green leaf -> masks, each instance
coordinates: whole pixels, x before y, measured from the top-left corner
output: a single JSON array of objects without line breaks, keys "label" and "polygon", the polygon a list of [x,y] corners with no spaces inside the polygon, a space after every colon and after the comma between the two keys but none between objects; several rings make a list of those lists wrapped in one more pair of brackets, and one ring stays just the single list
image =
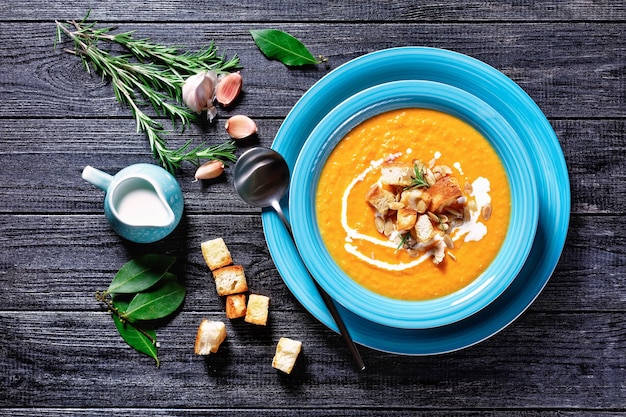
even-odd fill
[{"label": "green leaf", "polygon": [[153,254],[147,254],[134,259],[125,264],[117,273],[106,292],[107,293],[132,293],[142,291],[148,289],[158,282],[175,262],[176,258],[172,256]]},{"label": "green leaf", "polygon": [[286,32],[274,29],[263,29],[259,30],[249,30],[257,46],[266,57],[270,59],[275,59],[288,66],[298,66],[312,64],[319,64],[321,61],[317,59],[312,55],[301,41]]},{"label": "green leaf", "polygon": [[153,320],[162,318],[167,316],[174,312],[181,304],[184,299],[186,293],[185,288],[176,281],[176,277],[172,273],[167,273],[166,278],[155,288],[151,291],[138,293],[131,301],[125,313],[121,316],[133,322],[140,320]]},{"label": "green leaf", "polygon": [[[158,358],[156,342],[156,330],[146,328],[127,322],[123,322],[118,315],[114,314],[112,316],[116,327],[123,340],[130,346],[139,352],[151,357],[156,361],[157,368],[159,366],[160,362]],[[119,300],[113,299],[113,306],[121,312],[125,311],[127,308],[129,303],[124,300]]]}]

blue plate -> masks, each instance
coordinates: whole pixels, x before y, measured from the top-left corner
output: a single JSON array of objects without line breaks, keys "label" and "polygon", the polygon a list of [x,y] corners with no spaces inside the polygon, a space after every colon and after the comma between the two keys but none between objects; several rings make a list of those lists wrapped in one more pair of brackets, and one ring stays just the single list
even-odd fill
[{"label": "blue plate", "polygon": [[[511,323],[528,308],[545,286],[557,264],[566,239],[570,210],[570,192],[567,168],[558,140],[548,121],[533,100],[514,82],[491,66],[468,56],[441,49],[414,47],[404,47],[378,51],[355,59],[337,68],[321,79],[307,91],[288,114],[277,134],[272,148],[281,153],[292,169],[305,140],[326,114],[345,99],[367,88],[386,82],[401,80],[425,80],[439,82],[460,88],[486,102],[508,121],[524,144],[531,157],[536,178],[539,206],[539,217],[536,236],[529,256],[518,276],[495,301],[474,315],[450,325],[426,329],[402,329],[381,325],[365,319],[342,307],[338,306],[351,335],[357,343],[379,350],[400,354],[419,355],[439,354],[465,348],[494,335]],[[264,230],[269,250],[278,270],[289,289],[308,311],[321,322],[336,332],[337,328],[310,278],[288,233],[274,212],[267,210],[262,213]]]},{"label": "blue plate", "polygon": [[[294,236],[300,253],[309,270],[331,297],[349,310],[370,321],[389,326],[412,329],[443,326],[468,317],[494,301],[509,285],[521,269],[531,249],[537,226],[538,207],[536,187],[529,156],[514,129],[490,105],[459,88],[433,81],[402,80],[377,85],[364,90],[345,100],[327,114],[314,129],[306,141],[297,159],[290,188],[299,191],[290,193],[289,205]],[[335,147],[354,127],[378,114],[402,108],[424,108],[441,111],[461,119],[479,131],[491,144],[502,161],[507,173],[511,195],[511,214],[506,238],[495,260],[469,285],[449,295],[426,301],[408,301],[388,298],[366,289],[343,272],[326,248],[318,227],[315,197],[319,177],[328,157]]]}]

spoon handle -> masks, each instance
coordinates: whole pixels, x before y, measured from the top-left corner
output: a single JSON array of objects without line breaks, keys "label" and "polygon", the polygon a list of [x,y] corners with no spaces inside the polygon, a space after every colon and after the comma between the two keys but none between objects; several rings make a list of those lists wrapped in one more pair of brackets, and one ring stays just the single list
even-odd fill
[{"label": "spoon handle", "polygon": [[329,296],[327,292],[321,288],[317,282],[310,273],[309,273],[314,283],[332,317],[337,325],[341,335],[348,347],[353,357],[356,362],[357,368],[361,371],[365,370],[365,365],[362,358],[343,321],[337,309],[333,299]]},{"label": "spoon handle", "polygon": [[[326,291],[322,288],[314,277],[310,272],[304,262],[302,262],[310,277],[314,283],[316,288],[321,296],[323,301],[336,324],[342,337],[347,345],[354,359],[359,370],[362,371],[365,369],[365,365],[356,345],[352,339],[344,322],[335,305],[334,301]],[[291,227],[282,210],[278,201],[274,201],[272,206],[280,218],[290,235],[295,245],[295,241]]]}]

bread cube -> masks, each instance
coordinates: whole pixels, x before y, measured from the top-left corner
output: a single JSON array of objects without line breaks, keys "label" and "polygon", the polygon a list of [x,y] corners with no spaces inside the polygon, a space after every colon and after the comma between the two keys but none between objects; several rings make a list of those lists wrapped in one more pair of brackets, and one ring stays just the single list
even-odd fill
[{"label": "bread cube", "polygon": [[249,323],[265,326],[267,323],[269,307],[269,297],[261,295],[255,294],[250,294],[248,300],[247,309],[244,320]]},{"label": "bread cube", "polygon": [[229,250],[222,238],[218,238],[207,241],[201,243],[201,249],[205,262],[211,271],[230,265],[233,261]]},{"label": "bread cube", "polygon": [[213,275],[215,282],[218,295],[223,296],[240,293],[248,291],[248,287],[244,271],[242,265],[234,265],[228,266],[213,271]]},{"label": "bread cube", "polygon": [[402,208],[397,211],[397,218],[396,227],[398,231],[407,231],[411,229],[415,226],[417,219],[417,211],[410,208]]},{"label": "bread cube", "polygon": [[445,176],[433,184],[428,190],[428,192],[432,197],[430,204],[430,210],[434,213],[440,213],[448,206],[455,203],[459,197],[463,195],[457,179],[452,176]]},{"label": "bread cube", "polygon": [[377,184],[371,186],[366,195],[366,199],[370,205],[372,205],[382,216],[386,216],[390,208],[390,204],[395,203],[395,195],[389,191],[385,190]]},{"label": "bread cube", "polygon": [[390,185],[402,187],[410,186],[412,182],[412,176],[414,172],[414,168],[412,163],[400,162],[384,162],[381,167],[381,180],[383,185]]},{"label": "bread cube", "polygon": [[429,241],[432,237],[434,233],[434,229],[428,215],[423,214],[418,217],[415,227],[417,233],[417,237],[420,242],[424,243]]},{"label": "bread cube", "polygon": [[201,323],[198,329],[194,350],[197,355],[208,355],[211,353],[215,353],[218,351],[219,347],[226,337],[226,330],[224,322],[215,321],[211,321],[204,319]]},{"label": "bread cube", "polygon": [[273,357],[272,366],[277,369],[287,374],[290,374],[294,366],[301,349],[302,343],[298,341],[283,337],[281,337],[277,345],[275,356]]},{"label": "bread cube", "polygon": [[226,297],[225,305],[225,309],[227,318],[232,319],[243,317],[246,315],[247,308],[246,305],[246,294],[234,294]]}]

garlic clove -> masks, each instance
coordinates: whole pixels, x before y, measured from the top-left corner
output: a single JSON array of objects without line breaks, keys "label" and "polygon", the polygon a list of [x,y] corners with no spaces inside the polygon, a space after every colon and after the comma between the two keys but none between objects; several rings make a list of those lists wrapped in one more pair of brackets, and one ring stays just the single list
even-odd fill
[{"label": "garlic clove", "polygon": [[183,100],[188,107],[193,111],[200,114],[202,110],[202,106],[199,102],[196,92],[204,77],[203,71],[202,72],[189,77],[188,77],[182,87],[182,94]]},{"label": "garlic clove", "polygon": [[216,88],[216,98],[218,103],[225,107],[229,106],[234,102],[241,92],[243,80],[239,71],[234,73],[231,73],[225,76],[220,79]]},{"label": "garlic clove", "polygon": [[197,81],[199,74],[198,74],[191,76],[186,79],[182,87],[182,97],[184,102],[187,103],[188,100],[192,92],[195,88],[198,82]]},{"label": "garlic clove", "polygon": [[241,115],[235,115],[228,119],[225,124],[225,128],[229,135],[234,139],[243,139],[251,136],[257,133],[257,126],[255,122],[247,116]]},{"label": "garlic clove", "polygon": [[195,176],[195,181],[200,180],[213,179],[219,177],[224,171],[224,165],[221,161],[217,160],[211,160],[201,165],[196,171]]}]

